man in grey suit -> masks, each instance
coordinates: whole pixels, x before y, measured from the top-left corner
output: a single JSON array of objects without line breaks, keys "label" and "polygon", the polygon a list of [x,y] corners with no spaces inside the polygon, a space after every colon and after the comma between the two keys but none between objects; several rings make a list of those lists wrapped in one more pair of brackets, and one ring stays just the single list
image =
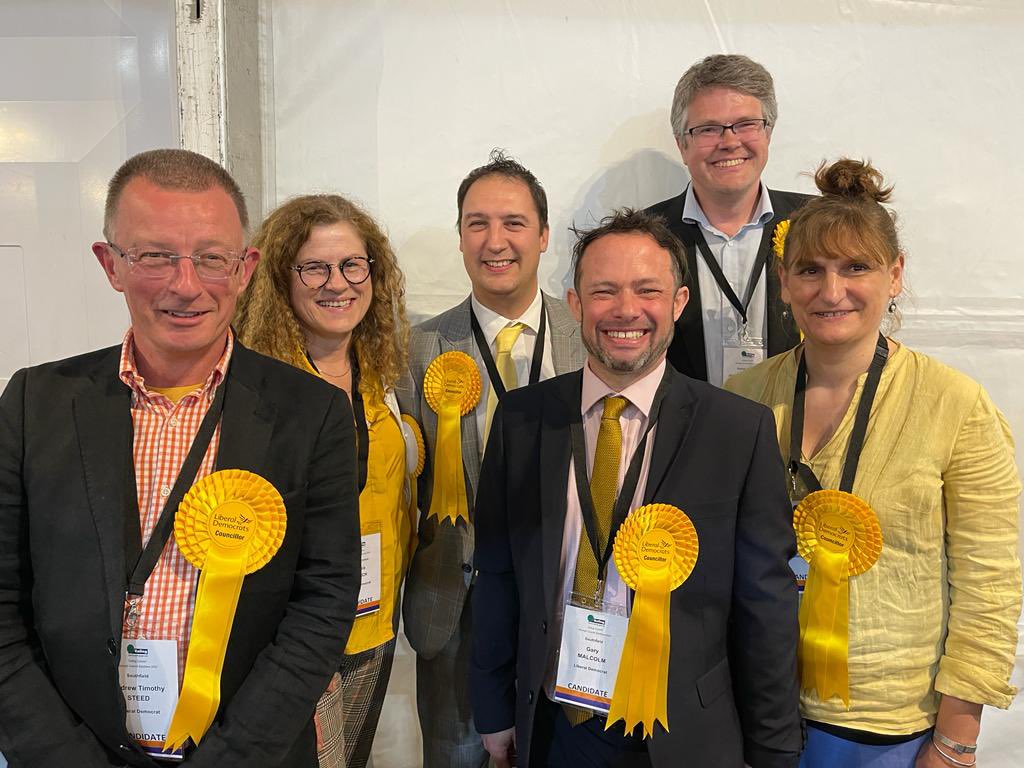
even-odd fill
[{"label": "man in grey suit", "polygon": [[[413,415],[421,425],[427,448],[426,466],[420,478],[420,521],[417,546],[406,582],[403,610],[406,634],[417,655],[417,706],[423,737],[424,767],[457,766],[476,768],[487,763],[487,754],[474,727],[469,700],[468,671],[470,656],[470,594],[474,579],[473,503],[490,414],[503,391],[581,368],[584,358],[578,327],[564,303],[539,291],[537,275],[539,261],[548,244],[547,200],[543,188],[529,170],[496,149],[487,164],[472,171],[462,182],[457,194],[460,247],[473,293],[458,305],[412,329],[409,371],[397,390],[402,411]],[[423,390],[424,373],[437,356],[454,351],[470,355],[480,373],[482,389],[477,406],[461,417],[461,453],[469,518],[446,519],[444,512],[432,507],[433,473],[437,458],[438,416],[427,403]]]}]

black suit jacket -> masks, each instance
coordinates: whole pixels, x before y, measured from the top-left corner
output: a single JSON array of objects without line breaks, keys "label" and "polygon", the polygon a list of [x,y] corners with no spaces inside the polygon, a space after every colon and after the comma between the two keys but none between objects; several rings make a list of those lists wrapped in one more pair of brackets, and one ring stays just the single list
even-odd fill
[{"label": "black suit jacket", "polygon": [[[117,671],[126,580],[124,541],[125,481],[132,457],[130,390],[117,378],[120,346],[16,372],[0,399],[0,749],[15,767],[42,768],[120,765],[155,766],[129,739]],[[313,377],[235,344],[229,371],[216,469],[244,468],[262,475],[282,493],[287,509],[287,530],[281,549],[263,569],[245,577],[223,668],[220,712],[187,765],[314,768],[317,764],[311,718],[317,700],[339,662],[352,623],[360,579],[353,415],[344,394]]]},{"label": "black suit jacket", "polygon": [[[699,256],[696,245],[699,232],[698,225],[683,222],[682,217],[686,191],[680,195],[653,205],[647,211],[664,217],[670,230],[684,243],[687,255],[689,300],[676,324],[675,335],[668,352],[668,360],[680,372],[688,376],[706,381],[708,377],[702,318],[702,304],[697,273]],[[767,356],[775,355],[796,346],[800,339],[798,330],[791,316],[783,313],[784,306],[780,297],[780,283],[772,258],[768,258],[766,271],[767,283],[766,301],[767,323]],[[774,233],[777,224],[791,216],[810,196],[798,193],[769,190],[774,214],[772,219],[764,225],[759,250],[770,257]]]},{"label": "black suit jacket", "polygon": [[[660,411],[644,500],[678,505],[691,518],[698,534],[699,554],[694,572],[671,596],[671,642],[668,693],[669,733],[659,725],[648,745],[655,767],[678,766],[682,754],[689,764],[724,768],[797,766],[801,740],[796,659],[798,632],[796,587],[787,561],[795,554],[795,541],[773,417],[766,408],[670,370],[671,383]],[[476,508],[476,567],[479,571],[473,598],[473,652],[470,679],[476,730],[487,734],[515,725],[520,768],[529,767],[536,703],[540,696],[549,649],[558,642],[555,616],[570,456],[570,422],[580,418],[582,371],[507,393],[494,417],[479,485]]]}]

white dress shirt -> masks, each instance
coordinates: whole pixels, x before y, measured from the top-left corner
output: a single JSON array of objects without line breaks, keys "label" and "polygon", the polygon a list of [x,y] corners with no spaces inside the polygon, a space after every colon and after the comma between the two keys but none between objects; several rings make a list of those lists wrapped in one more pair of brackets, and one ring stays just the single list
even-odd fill
[{"label": "white dress shirt", "polygon": [[[728,282],[741,302],[745,296],[751,273],[761,242],[764,226],[774,215],[768,190],[762,181],[757,205],[749,221],[731,238],[711,225],[697,201],[692,186],[687,188],[682,217],[684,222],[698,225]],[[722,292],[699,250],[696,255],[698,284],[701,300],[703,331],[709,383],[719,386],[723,384],[723,347],[728,344],[738,344],[743,319]],[[765,269],[756,276],[757,283],[747,310],[747,334],[766,350],[766,286]]]},{"label": "white dress shirt", "polygon": [[[519,322],[525,326],[513,345],[511,356],[515,366],[518,386],[525,386],[529,380],[529,374],[541,320],[542,296],[540,289],[527,309],[517,318],[506,318],[482,305],[475,296],[471,296],[471,306],[490,349],[492,357],[496,357],[497,351],[495,345],[497,334],[510,323]],[[487,404],[491,383],[482,357],[474,342],[473,355],[481,372],[482,390],[475,414],[481,452],[483,452]],[[540,375],[540,381],[552,378],[555,374],[551,348],[551,330],[549,321],[545,330]]]}]

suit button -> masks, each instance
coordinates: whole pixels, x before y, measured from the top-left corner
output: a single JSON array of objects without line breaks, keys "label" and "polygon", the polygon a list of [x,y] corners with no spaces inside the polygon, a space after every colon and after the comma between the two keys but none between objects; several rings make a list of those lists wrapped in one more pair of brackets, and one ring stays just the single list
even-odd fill
[{"label": "suit button", "polygon": [[527,702],[528,704],[532,704],[534,697],[534,693],[532,690],[528,692],[527,698]]},{"label": "suit button", "polygon": [[471,564],[467,563],[463,563],[461,567],[463,572],[468,574],[472,572],[473,569]]},{"label": "suit button", "polygon": [[547,632],[547,624],[546,620],[542,620],[541,625],[542,633],[546,634]]},{"label": "suit button", "polygon": [[111,656],[116,656],[118,648],[116,640],[113,638],[109,638],[107,642],[107,650]]}]

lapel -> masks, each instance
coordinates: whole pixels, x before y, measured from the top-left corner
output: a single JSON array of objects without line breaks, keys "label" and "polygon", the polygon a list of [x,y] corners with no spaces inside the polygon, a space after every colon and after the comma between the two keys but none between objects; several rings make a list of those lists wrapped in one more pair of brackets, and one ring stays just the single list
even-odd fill
[{"label": "lapel", "polygon": [[562,542],[565,522],[568,472],[571,453],[570,423],[580,416],[582,369],[558,380],[555,395],[543,401],[540,435],[539,469],[544,480],[540,484],[542,568],[541,583],[546,595],[546,616],[553,617],[560,567]]},{"label": "lapel", "polygon": [[793,201],[790,195],[769,190],[774,212],[773,218],[764,226],[761,249],[768,251],[766,274],[767,300],[766,304],[767,318],[767,356],[773,356],[793,347],[799,342],[799,333],[791,314],[786,308],[781,299],[780,292],[781,288],[772,247],[775,231],[779,222],[788,218],[802,200]]},{"label": "lapel", "polygon": [[696,398],[686,378],[674,370],[669,363],[670,385],[661,406],[656,428],[655,439],[644,495],[644,504],[651,503],[655,500],[683,447],[691,425],[696,404]]},{"label": "lapel", "polygon": [[[83,467],[87,497],[99,540],[110,605],[111,636],[120,638],[126,575],[124,547],[125,515],[137,509],[135,500],[129,503],[128,494],[134,493],[133,450],[131,411],[131,391],[116,375],[121,347],[115,347],[108,355],[103,355],[89,377],[91,381],[90,389],[78,392],[72,399],[72,413]],[[123,457],[121,461],[111,461],[109,457]]]},{"label": "lapel", "polygon": [[273,407],[260,399],[259,393],[263,388],[263,378],[254,364],[255,354],[241,345],[236,336],[226,387],[224,410],[221,419],[221,431],[216,463],[216,470],[235,468],[259,472],[265,467],[275,415]]},{"label": "lapel", "polygon": [[[448,315],[438,328],[440,347],[439,354],[453,350],[462,352],[476,360],[470,317],[471,302],[469,296]],[[463,462],[470,484],[469,494],[470,506],[475,498],[476,487],[480,466],[480,440],[477,428],[476,413],[475,408],[461,418],[461,430]],[[482,394],[478,407],[487,407]],[[433,428],[436,436],[436,415]],[[481,376],[487,375],[481,371]]]},{"label": "lapel", "polygon": [[676,340],[688,361],[687,370],[696,378],[707,380],[707,364],[703,328],[702,303],[698,276],[697,249],[696,242],[699,231],[697,225],[681,222],[682,208],[680,204],[679,217],[674,230],[685,246],[688,276],[689,299],[676,325]]},{"label": "lapel", "polygon": [[547,332],[549,336],[552,355],[552,360],[556,376],[581,368],[582,346],[578,338],[579,327],[572,315],[567,311],[564,303],[556,300],[542,292],[542,300],[546,309],[548,324]]}]

